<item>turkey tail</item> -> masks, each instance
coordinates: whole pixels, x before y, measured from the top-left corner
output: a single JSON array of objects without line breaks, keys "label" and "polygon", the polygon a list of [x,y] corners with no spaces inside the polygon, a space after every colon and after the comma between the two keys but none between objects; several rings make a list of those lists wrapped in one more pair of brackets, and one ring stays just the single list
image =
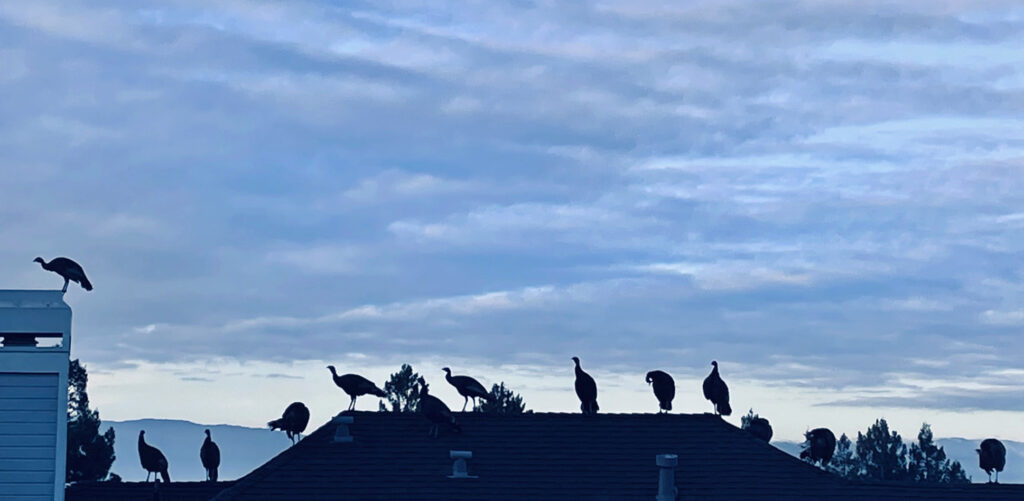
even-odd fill
[{"label": "turkey tail", "polygon": [[217,468],[211,468],[209,472],[210,480],[214,482],[216,482],[218,478],[218,473]]},{"label": "turkey tail", "polygon": [[171,481],[169,475],[169,473],[167,469],[165,469],[160,472],[162,478],[165,483],[170,483]]},{"label": "turkey tail", "polygon": [[663,409],[667,411],[671,411],[672,410],[672,406],[671,401],[667,401],[662,407]]},{"label": "turkey tail", "polygon": [[94,288],[93,287],[90,281],[83,275],[80,280],[80,284],[86,291],[90,291]]},{"label": "turkey tail", "polygon": [[718,405],[718,409],[720,414],[724,416],[728,416],[732,414],[732,410],[728,402],[725,402]]}]

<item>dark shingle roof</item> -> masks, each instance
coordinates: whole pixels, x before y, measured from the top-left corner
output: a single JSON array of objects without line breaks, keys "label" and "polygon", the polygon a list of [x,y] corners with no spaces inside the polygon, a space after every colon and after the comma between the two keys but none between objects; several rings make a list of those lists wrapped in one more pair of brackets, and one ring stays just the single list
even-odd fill
[{"label": "dark shingle roof", "polygon": [[66,486],[65,497],[66,501],[154,501],[154,488],[159,488],[159,501],[207,501],[224,489],[233,485],[233,481],[225,482],[173,482],[156,486],[151,482],[97,482],[77,483]]},{"label": "dark shingle roof", "polygon": [[[514,416],[494,416],[475,413],[456,413],[464,433],[443,432],[437,440],[427,436],[428,422],[417,414],[346,412],[355,419],[350,427],[354,442],[332,443],[336,425],[328,423],[216,496],[215,501],[279,501],[301,499],[521,500],[526,499],[652,500],[656,495],[658,473],[654,455],[668,453],[680,456],[675,476],[680,499],[722,500],[915,499],[1024,499],[1024,486],[927,487],[913,484],[868,484],[848,482],[802,462],[712,415],[606,414],[593,415],[537,413]],[[477,479],[451,479],[450,450],[472,450],[469,471]]]}]

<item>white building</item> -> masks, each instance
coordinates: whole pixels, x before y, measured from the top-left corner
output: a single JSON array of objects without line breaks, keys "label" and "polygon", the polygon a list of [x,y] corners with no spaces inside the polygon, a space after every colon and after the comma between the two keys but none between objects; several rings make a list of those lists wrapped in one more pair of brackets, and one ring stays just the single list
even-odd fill
[{"label": "white building", "polygon": [[67,421],[66,413],[72,313],[60,291],[40,290],[0,290],[0,421],[0,501],[64,501]]}]

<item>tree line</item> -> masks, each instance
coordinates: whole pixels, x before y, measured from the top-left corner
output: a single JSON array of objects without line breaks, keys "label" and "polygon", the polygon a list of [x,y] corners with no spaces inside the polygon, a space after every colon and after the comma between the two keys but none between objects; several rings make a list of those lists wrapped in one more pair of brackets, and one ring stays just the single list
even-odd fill
[{"label": "tree line", "polygon": [[[898,432],[890,429],[885,419],[878,419],[864,433],[858,432],[855,444],[844,433],[836,442],[835,451],[830,461],[823,468],[846,479],[881,481],[903,481],[958,484],[969,483],[970,479],[959,462],[948,459],[943,448],[935,443],[930,424],[923,423],[915,442],[908,446]],[[740,419],[745,430],[757,415],[751,410]],[[805,450],[811,445],[806,441],[800,445]]]}]

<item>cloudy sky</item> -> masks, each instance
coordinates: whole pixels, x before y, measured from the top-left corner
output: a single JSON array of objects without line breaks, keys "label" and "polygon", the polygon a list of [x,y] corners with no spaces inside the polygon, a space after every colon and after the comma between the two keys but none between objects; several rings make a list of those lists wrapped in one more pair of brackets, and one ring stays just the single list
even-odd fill
[{"label": "cloudy sky", "polygon": [[411,362],[454,407],[462,400],[441,379],[440,366],[512,386],[537,411],[577,411],[569,358],[577,354],[599,383],[601,409],[623,413],[657,410],[642,373],[658,367],[674,373],[679,387],[678,412],[709,412],[698,386],[715,358],[733,391],[734,424],[749,407],[767,416],[785,440],[818,425],[853,434],[884,415],[909,437],[927,420],[939,436],[1024,438],[1024,290],[1020,256],[1024,223],[1024,10],[1017,1],[781,2],[530,1],[388,2],[129,1],[0,2],[0,282],[6,288],[54,288],[62,283],[30,260],[65,255],[82,262],[96,287],[90,294],[72,286],[66,298],[75,310],[73,354],[88,364],[91,397],[105,419],[164,417],[259,426],[294,400],[305,400],[320,423],[348,403],[323,369],[327,363],[382,381],[403,362]]}]

